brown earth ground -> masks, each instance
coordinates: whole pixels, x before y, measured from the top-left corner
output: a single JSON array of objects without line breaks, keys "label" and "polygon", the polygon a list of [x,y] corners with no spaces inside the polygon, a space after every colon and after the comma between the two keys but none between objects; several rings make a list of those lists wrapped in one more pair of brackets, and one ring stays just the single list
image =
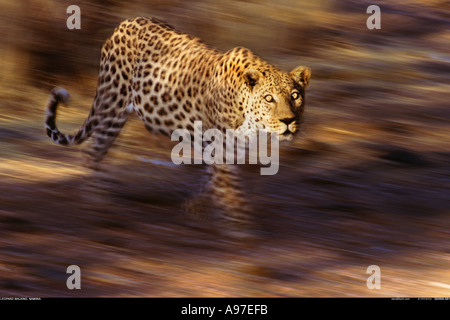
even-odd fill
[{"label": "brown earth ground", "polygon": [[[384,297],[441,297],[450,295],[450,198],[450,111],[448,107],[450,71],[450,6],[445,0],[380,2],[382,30],[367,30],[365,9],[372,3],[361,1],[319,1],[312,5],[305,1],[180,1],[128,1],[126,6],[116,1],[79,1],[82,15],[82,30],[68,30],[65,26],[69,1],[31,1],[14,2],[1,0],[0,154],[0,297],[123,296],[166,297],[353,297],[357,296]],[[60,108],[59,125],[64,132],[75,131],[86,117],[95,92],[97,63],[101,44],[120,20],[141,15],[158,17],[187,32],[197,35],[224,51],[239,44],[248,47],[275,65],[288,70],[300,64],[311,66],[313,74],[307,97],[306,122],[297,141],[281,149],[280,170],[276,176],[260,176],[256,170],[245,170],[246,189],[262,231],[261,239],[253,243],[229,241],[202,227],[206,220],[192,221],[184,215],[183,206],[201,182],[204,168],[197,166],[174,167],[155,164],[150,160],[170,161],[171,142],[148,134],[136,116],[130,120],[105,163],[112,181],[104,183],[109,195],[103,203],[90,203],[90,211],[81,195],[87,173],[80,148],[57,147],[46,137],[43,126],[44,108],[50,88],[63,85],[72,95],[71,108]],[[66,267],[78,264],[82,273],[82,290],[67,290]],[[366,268],[377,264],[381,270],[381,290],[368,290]]]}]

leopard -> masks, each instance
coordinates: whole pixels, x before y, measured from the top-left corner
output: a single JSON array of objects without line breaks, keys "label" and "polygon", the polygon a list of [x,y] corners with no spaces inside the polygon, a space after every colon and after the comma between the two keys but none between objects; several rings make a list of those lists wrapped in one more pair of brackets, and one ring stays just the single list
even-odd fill
[{"label": "leopard", "polygon": [[[165,22],[156,18],[135,17],[124,21],[117,26],[112,34],[104,43],[101,53],[97,88],[92,106],[85,122],[74,134],[61,133],[55,123],[58,104],[67,104],[70,95],[64,88],[58,87],[52,89],[46,106],[45,125],[47,135],[54,143],[66,146],[78,145],[92,137],[91,144],[87,152],[89,167],[96,170],[133,112],[143,121],[145,127],[150,133],[170,137],[174,130],[183,129],[193,133],[195,121],[201,121],[203,130],[213,128],[224,132],[228,129],[245,131],[266,130],[277,135],[280,141],[291,141],[301,128],[305,106],[305,91],[311,78],[311,68],[301,65],[289,72],[283,71],[269,63],[245,47],[237,47],[223,52],[207,44],[199,38],[179,31]],[[247,230],[254,221],[252,209],[246,200],[238,165],[223,164],[208,166],[208,178],[199,194],[186,202],[187,210],[195,211],[216,208],[215,220],[224,222],[225,228],[219,222],[219,229],[241,234],[241,230]]]}]

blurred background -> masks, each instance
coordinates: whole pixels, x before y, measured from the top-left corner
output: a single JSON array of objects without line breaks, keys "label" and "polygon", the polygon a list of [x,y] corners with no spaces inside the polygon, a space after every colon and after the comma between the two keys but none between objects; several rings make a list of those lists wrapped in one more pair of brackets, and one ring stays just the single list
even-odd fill
[{"label": "blurred background", "polygon": [[[366,9],[373,1],[235,0],[219,1],[205,0],[103,1],[0,0],[0,296],[139,296],[154,297],[251,296],[262,297],[295,296],[318,297],[387,296],[448,296],[450,291],[450,199],[450,111],[448,107],[450,71],[450,5],[447,0],[377,1],[381,9],[381,30],[368,30]],[[86,209],[80,196],[86,174],[80,149],[55,146],[45,135],[43,123],[45,106],[51,87],[64,86],[71,94],[71,108],[60,108],[59,127],[64,132],[77,130],[88,114],[95,92],[101,45],[123,19],[137,16],[154,16],[224,51],[236,46],[247,47],[271,63],[287,71],[301,64],[312,68],[312,79],[307,92],[306,121],[299,139],[281,150],[280,169],[276,176],[260,176],[258,170],[245,170],[246,191],[265,236],[255,243],[229,242],[201,227],[204,221],[188,221],[181,206],[202,182],[203,168],[197,166],[169,167],[153,160],[170,161],[171,144],[149,134],[135,116],[130,120],[104,164],[112,179],[106,187],[110,196]],[[76,264],[82,269],[82,290],[66,289],[66,267]],[[68,30],[66,25],[68,5],[78,5],[81,10],[81,30]],[[377,264],[381,270],[381,290],[368,290],[366,268]]]}]

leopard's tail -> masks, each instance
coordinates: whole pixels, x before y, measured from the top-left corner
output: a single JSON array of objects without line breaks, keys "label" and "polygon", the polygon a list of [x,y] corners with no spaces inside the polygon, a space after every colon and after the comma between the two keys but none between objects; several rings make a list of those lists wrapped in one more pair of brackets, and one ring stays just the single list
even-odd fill
[{"label": "leopard's tail", "polygon": [[90,137],[93,131],[93,127],[88,118],[83,126],[74,134],[64,134],[59,131],[57,127],[55,122],[56,118],[57,108],[60,102],[67,103],[69,99],[69,93],[65,89],[61,88],[54,88],[51,92],[46,108],[45,125],[47,134],[55,143],[63,145],[75,145],[80,144],[86,140]]}]

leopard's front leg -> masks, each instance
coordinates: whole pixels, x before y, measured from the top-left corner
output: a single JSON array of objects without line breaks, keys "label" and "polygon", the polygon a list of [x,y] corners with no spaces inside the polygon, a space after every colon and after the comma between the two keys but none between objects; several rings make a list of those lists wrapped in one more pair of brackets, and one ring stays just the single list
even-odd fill
[{"label": "leopard's front leg", "polygon": [[209,179],[204,188],[201,192],[188,202],[187,208],[190,215],[196,217],[211,217],[215,225],[221,233],[233,237],[254,237],[255,225],[250,204],[246,200],[246,196],[244,192],[239,169],[236,165],[208,165]]}]

